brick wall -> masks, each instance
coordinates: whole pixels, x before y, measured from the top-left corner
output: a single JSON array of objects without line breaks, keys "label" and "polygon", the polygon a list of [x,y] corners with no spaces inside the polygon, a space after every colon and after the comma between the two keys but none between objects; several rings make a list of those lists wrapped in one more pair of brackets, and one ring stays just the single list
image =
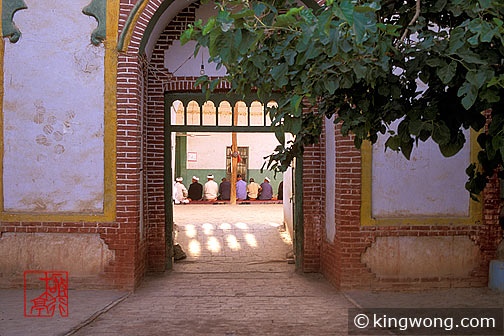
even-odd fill
[{"label": "brick wall", "polygon": [[[165,267],[166,252],[165,247],[165,229],[164,162],[164,93],[169,83],[181,83],[186,82],[184,78],[174,78],[164,67],[164,53],[181,34],[186,28],[188,23],[195,22],[195,12],[199,5],[197,3],[191,5],[178,14],[165,29],[155,45],[149,65],[150,69],[147,84],[148,97],[146,101],[146,138],[147,150],[145,160],[147,191],[148,196],[147,200],[148,204],[147,210],[149,227],[148,232],[148,269],[152,271],[163,271]],[[192,88],[193,79],[189,79]]]},{"label": "brick wall", "polygon": [[[303,272],[320,272],[320,253],[322,228],[325,224],[325,147],[325,137],[321,136],[320,143],[305,147],[303,155],[303,219],[304,237]],[[304,108],[304,113],[310,112],[310,108]]]},{"label": "brick wall", "polygon": [[[496,248],[501,236],[501,231],[498,225],[499,193],[498,180],[494,178],[485,190],[483,197],[483,210],[484,216],[482,225],[466,226],[445,225],[405,226],[370,226],[364,227],[360,225],[361,183],[361,162],[360,151],[355,148],[351,137],[344,138],[336,127],[336,166],[335,189],[336,193],[335,208],[336,234],[334,243],[328,242],[325,238],[325,227],[322,226],[321,265],[321,272],[337,287],[343,289],[386,289],[390,290],[459,287],[486,286],[488,279],[488,264],[495,254]],[[377,237],[398,236],[468,236],[479,246],[481,253],[480,266],[473,270],[469,276],[464,278],[424,278],[399,280],[393,279],[378,279],[361,261],[361,254],[374,243]]]}]

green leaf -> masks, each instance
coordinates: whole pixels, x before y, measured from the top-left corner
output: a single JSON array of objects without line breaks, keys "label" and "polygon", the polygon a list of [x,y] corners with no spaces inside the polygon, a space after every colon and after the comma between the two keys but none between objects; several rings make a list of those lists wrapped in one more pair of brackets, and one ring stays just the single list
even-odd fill
[{"label": "green leaf", "polygon": [[388,148],[389,148],[395,151],[398,151],[400,147],[401,143],[401,141],[399,137],[397,136],[390,136],[385,143],[385,147]]},{"label": "green leaf", "polygon": [[203,35],[206,35],[214,28],[216,21],[215,17],[211,17],[205,26],[202,32]]},{"label": "green leaf", "polygon": [[190,29],[185,30],[182,34],[180,38],[181,44],[182,46],[186,44],[187,42],[191,40],[191,36],[193,31],[193,27],[188,28]]},{"label": "green leaf", "polygon": [[285,144],[285,131],[283,127],[274,127],[275,135],[275,136],[279,142],[279,143],[284,144]]},{"label": "green leaf", "polygon": [[340,77],[331,77],[324,81],[324,86],[327,91],[332,95],[339,87],[339,83],[341,79]]},{"label": "green leaf", "polygon": [[462,132],[459,131],[456,136],[455,139],[445,144],[439,144],[439,147],[441,152],[445,157],[449,157],[453,156],[459,152],[464,146],[465,142],[465,138]]},{"label": "green leaf", "polygon": [[486,69],[482,69],[480,70],[472,70],[467,72],[466,75],[466,80],[474,86],[479,89],[480,88],[489,80],[493,77],[494,73],[493,71]]},{"label": "green leaf", "polygon": [[266,5],[260,2],[256,2],[253,7],[254,11],[254,14],[259,17],[263,14],[264,10],[267,8]]},{"label": "green leaf", "polygon": [[250,48],[253,44],[256,38],[256,36],[251,32],[245,29],[242,33],[242,38],[240,43],[239,50],[240,54],[243,55],[247,54]]},{"label": "green leaf", "polygon": [[413,147],[413,143],[414,143],[413,139],[410,138],[409,141],[401,143],[401,151],[404,156],[409,160],[410,160],[411,154]]},{"label": "green leaf", "polygon": [[479,3],[482,9],[487,9],[491,6],[492,0],[478,0]]},{"label": "green leaf", "polygon": [[450,34],[449,47],[449,51],[452,55],[453,54],[464,45],[465,37],[465,32],[463,28],[459,27],[456,28],[451,30]]},{"label": "green leaf", "polygon": [[483,22],[482,24],[482,28],[480,36],[481,42],[491,42],[491,41],[494,36],[498,31],[498,27],[494,27],[492,28],[487,22]]},{"label": "green leaf", "polygon": [[286,74],[288,69],[288,65],[286,63],[282,63],[274,67],[273,68],[271,72],[272,77],[275,78],[281,77],[285,75]]},{"label": "green leaf", "polygon": [[246,17],[250,16],[254,16],[255,14],[254,10],[250,9],[244,9],[236,13],[231,14],[230,17],[236,20],[237,19],[245,18]]},{"label": "green leaf", "polygon": [[463,48],[457,52],[457,55],[461,57],[464,61],[471,63],[478,64],[487,64],[486,60],[482,60],[478,54],[474,52],[467,48]]},{"label": "green leaf", "polygon": [[349,24],[351,27],[353,24],[354,5],[348,0],[344,0],[342,1],[341,1],[340,5],[335,4],[333,7],[333,13],[338,17]]},{"label": "green leaf", "polygon": [[417,136],[419,135],[423,128],[424,122],[418,119],[414,119],[409,122],[409,132],[414,135]]},{"label": "green leaf", "polygon": [[442,62],[446,66],[441,66],[437,69],[436,73],[443,83],[443,84],[447,84],[452,80],[456,73],[457,67],[457,62],[455,61],[451,61],[449,65],[446,65],[446,63]]},{"label": "green leaf", "polygon": [[463,83],[463,84],[459,89],[457,93],[458,97],[460,97],[465,96],[462,100],[462,104],[467,111],[472,105],[473,105],[476,100],[478,93],[478,88],[467,81]]},{"label": "green leaf", "polygon": [[300,117],[302,113],[302,109],[300,109],[300,105],[303,99],[303,96],[295,95],[291,97],[290,102],[291,110],[294,116],[299,117]]},{"label": "green leaf", "polygon": [[209,78],[207,75],[203,75],[205,76],[200,76],[195,82],[194,86],[196,87],[205,83],[208,82]]},{"label": "green leaf", "polygon": [[440,122],[436,124],[434,124],[434,128],[432,134],[432,138],[437,144],[442,145],[447,144],[450,140],[451,135],[450,130],[446,125],[444,122]]},{"label": "green leaf", "polygon": [[212,91],[213,92],[217,86],[218,86],[222,79],[220,78],[216,78],[218,79],[213,79],[210,84],[210,91]]},{"label": "green leaf", "polygon": [[431,67],[446,66],[446,63],[441,60],[440,58],[436,57],[432,58],[427,59],[425,63]]},{"label": "green leaf", "polygon": [[439,12],[443,10],[447,3],[447,0],[437,0],[434,6],[433,7],[433,11],[435,12]]},{"label": "green leaf", "polygon": [[356,40],[359,44],[361,42],[364,36],[367,27],[371,27],[373,23],[370,19],[371,15],[367,15],[370,13],[354,13],[354,18],[352,27],[356,36]]},{"label": "green leaf", "polygon": [[276,21],[274,25],[276,27],[285,27],[297,22],[297,20],[296,15],[303,10],[303,7],[299,7],[295,8],[291,8],[286,14],[279,15],[276,19]]},{"label": "green leaf", "polygon": [[284,51],[284,56],[289,66],[291,66],[294,64],[296,56],[297,56],[297,52],[295,50],[289,49]]},{"label": "green leaf", "polygon": [[354,73],[356,74],[357,79],[361,79],[365,78],[368,68],[365,64],[364,66],[362,63],[355,62],[353,66]]}]

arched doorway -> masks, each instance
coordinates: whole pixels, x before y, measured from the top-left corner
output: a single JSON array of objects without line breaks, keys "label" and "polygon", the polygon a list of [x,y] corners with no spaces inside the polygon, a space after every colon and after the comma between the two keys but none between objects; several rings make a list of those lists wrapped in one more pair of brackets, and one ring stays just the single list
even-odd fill
[{"label": "arched doorway", "polygon": [[[166,71],[163,54],[178,38],[188,23],[194,22],[196,10],[200,7],[199,2],[192,2],[189,6],[186,1],[152,0],[137,2],[122,25],[122,30],[119,38],[118,87],[118,114],[132,115],[136,118],[135,129],[139,134],[141,139],[138,150],[142,163],[139,187],[142,191],[139,219],[141,232],[145,237],[144,243],[140,245],[137,254],[144,256],[146,268],[155,271],[161,271],[170,266],[171,245],[169,235],[171,221],[168,215],[166,192],[166,181],[164,167],[170,163],[166,155],[161,155],[166,144],[163,94],[167,91],[188,92],[193,91],[193,85],[199,74],[199,63],[193,75],[174,76],[172,72]],[[295,215],[297,268],[310,271],[318,270],[317,239],[309,239],[311,246],[304,243],[305,232],[316,235],[316,230],[311,229],[307,231],[303,225],[302,180],[303,169],[297,169],[298,178],[296,183],[297,209]],[[306,252],[316,260],[304,263],[303,256]],[[126,118],[124,131],[129,132],[131,120]],[[149,66],[160,70],[155,74],[149,73]],[[308,6],[318,6],[315,1],[304,1]],[[188,60],[180,59],[180,67]],[[217,89],[226,90],[225,83]],[[301,157],[298,161],[298,167],[303,165]],[[123,159],[118,156],[118,163]],[[309,216],[311,220],[317,217]],[[120,125],[117,132],[121,132]]]}]

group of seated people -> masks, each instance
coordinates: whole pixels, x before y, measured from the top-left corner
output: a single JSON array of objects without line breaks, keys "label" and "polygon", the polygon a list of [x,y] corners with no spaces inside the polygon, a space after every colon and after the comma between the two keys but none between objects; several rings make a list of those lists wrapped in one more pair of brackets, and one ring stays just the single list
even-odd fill
[{"label": "group of seated people", "polygon": [[[214,180],[214,175],[207,175],[207,181],[204,186],[199,182],[199,178],[195,176],[192,177],[192,182],[188,189],[184,186],[182,177],[178,177],[174,186],[173,193],[173,197],[175,204],[184,204],[193,201],[207,201],[230,200],[231,194],[231,182],[222,177],[222,181],[219,186]],[[253,178],[250,178],[248,186],[241,175],[237,175],[236,196],[236,200],[271,200],[273,197],[273,189],[270,183],[270,178],[265,177],[264,182],[260,184],[256,183]],[[283,200],[283,182],[281,182],[278,189],[278,200]]]}]

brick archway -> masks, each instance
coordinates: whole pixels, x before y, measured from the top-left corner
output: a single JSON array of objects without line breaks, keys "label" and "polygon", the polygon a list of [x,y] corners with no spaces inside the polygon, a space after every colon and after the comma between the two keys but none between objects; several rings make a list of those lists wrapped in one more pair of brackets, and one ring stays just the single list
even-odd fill
[{"label": "brick archway", "polygon": [[[138,284],[147,269],[154,271],[164,271],[166,255],[164,231],[163,152],[163,91],[168,90],[192,90],[195,77],[157,78],[157,82],[150,79],[142,57],[143,39],[152,32],[148,25],[160,16],[160,9],[173,0],[121,0],[120,9],[119,32],[124,31],[125,43],[118,57],[117,84],[117,222],[126,238],[128,233],[136,233],[139,238],[134,246],[124,252],[124,258],[134,255],[134,265],[126,263],[125,269],[119,268],[118,272],[134,274],[134,284]],[[488,262],[495,250],[500,232],[497,225],[498,211],[498,194],[497,179],[492,180],[484,195],[484,220],[482,226],[456,226],[450,227],[439,225],[421,227],[409,225],[362,227],[360,219],[361,197],[361,156],[350,138],[345,138],[336,130],[335,139],[335,149],[338,154],[335,164],[335,201],[334,208],[336,235],[333,242],[327,241],[325,230],[325,140],[323,135],[319,144],[306,148],[303,166],[304,256],[303,271],[323,272],[335,286],[343,288],[389,288],[404,283],[399,280],[384,280],[378,278],[359,257],[375,242],[377,237],[400,236],[468,236],[476,242],[482,252],[481,265],[467,277],[454,279],[442,279],[447,284],[458,282],[467,286],[482,284],[487,280]],[[170,34],[160,35],[149,63],[163,68],[162,54],[184,29],[180,26]],[[185,18],[172,19],[171,22],[187,23],[191,15],[190,5],[180,9]],[[305,0],[316,4],[324,1]],[[428,286],[435,287],[439,284],[433,283]],[[141,190],[144,197],[139,196]]]},{"label": "brick archway", "polygon": [[[142,56],[143,51],[142,42],[146,38],[144,34],[151,34],[150,21],[159,19],[161,10],[166,10],[174,1],[150,0],[135,2],[131,0],[122,2],[120,8],[119,31],[124,39],[123,49],[118,53],[117,84],[117,191],[118,195],[117,210],[118,220],[137,224],[139,238],[135,247],[135,284],[139,283],[145,271],[164,271],[168,251],[165,246],[164,183],[163,168],[164,164],[163,151],[163,115],[164,111],[163,94],[164,90],[192,90],[195,78],[154,78],[148,72]],[[319,271],[320,257],[320,211],[322,204],[320,189],[323,179],[323,146],[317,145],[307,149],[308,160],[304,160],[304,170],[310,173],[303,180],[306,186],[304,207],[305,221],[304,235],[307,242],[303,251],[306,257],[302,266],[304,271]],[[179,11],[165,28],[157,40],[150,59],[150,65],[163,68],[162,54],[182,32],[187,24],[191,22],[199,2],[193,2]],[[144,198],[139,198],[140,190]]]}]

